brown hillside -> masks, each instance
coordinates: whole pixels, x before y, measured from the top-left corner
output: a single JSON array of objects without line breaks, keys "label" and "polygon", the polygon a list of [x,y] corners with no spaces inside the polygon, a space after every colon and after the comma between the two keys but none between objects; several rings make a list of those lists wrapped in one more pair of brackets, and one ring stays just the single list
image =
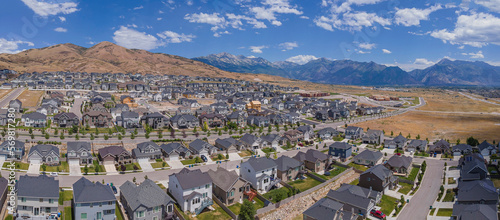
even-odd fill
[{"label": "brown hillside", "polygon": [[0,54],[0,69],[9,69],[21,72],[65,71],[84,72],[138,73],[183,75],[198,76],[223,77],[250,80],[257,78],[263,81],[281,81],[285,82],[290,80],[284,78],[260,74],[246,74],[227,72],[201,62],[178,56],[159,53],[152,53],[144,50],[128,49],[109,42],[102,42],[92,47],[87,48],[68,43],[37,49],[32,49],[21,52],[17,54]]}]

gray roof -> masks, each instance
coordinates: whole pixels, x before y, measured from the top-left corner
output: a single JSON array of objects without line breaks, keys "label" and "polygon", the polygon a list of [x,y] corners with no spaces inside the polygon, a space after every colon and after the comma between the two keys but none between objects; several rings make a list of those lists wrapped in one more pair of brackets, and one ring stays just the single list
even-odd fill
[{"label": "gray roof", "polygon": [[393,139],[396,143],[403,143],[407,141],[407,140],[404,136],[400,135],[399,135]]},{"label": "gray roof", "polygon": [[38,152],[40,155],[44,156],[48,155],[51,151],[54,151],[58,156],[59,154],[59,148],[53,145],[52,145],[39,144],[32,147],[31,148],[29,152],[29,156],[30,155],[34,152]]},{"label": "gray roof", "polygon": [[214,184],[226,192],[229,192],[234,184],[239,180],[245,181],[234,171],[229,171],[221,167],[217,167],[216,171],[211,170],[207,171],[208,175],[210,176],[213,181]]},{"label": "gray roof", "polygon": [[183,168],[182,170],[177,173],[176,173],[169,176],[176,176],[180,184],[180,187],[185,190],[201,186],[207,184],[211,184],[212,180],[209,175],[205,172],[203,172],[199,169],[194,170],[190,170],[186,168]]},{"label": "gray roof", "polygon": [[354,185],[342,184],[342,186],[336,190],[331,190],[327,193],[327,197],[345,204],[348,204],[365,209],[368,209],[371,205],[375,203],[375,202],[372,198],[376,197],[377,191]]},{"label": "gray roof", "polygon": [[408,168],[411,166],[412,160],[413,158],[409,156],[401,156],[393,155],[386,163],[392,167],[396,167],[398,168],[403,167]]},{"label": "gray roof", "polygon": [[318,131],[317,134],[319,135],[329,133],[333,134],[338,133],[338,131],[331,127],[328,127],[324,128]]},{"label": "gray roof", "polygon": [[25,175],[19,177],[17,184],[17,196],[20,197],[48,198],[59,198],[59,181],[54,179],[54,177],[49,177],[45,175],[35,176],[29,176]]},{"label": "gray roof", "polygon": [[92,150],[91,149],[91,146],[89,142],[85,142],[81,141],[83,142],[67,142],[67,151],[77,151],[82,148],[88,151]]},{"label": "gray roof", "polygon": [[408,147],[423,147],[427,145],[427,141],[425,140],[418,140],[414,139],[416,140],[411,140],[409,144],[408,143]]},{"label": "gray roof", "polygon": [[294,158],[300,161],[306,161],[315,162],[319,160],[319,161],[323,161],[328,159],[328,155],[325,154],[319,151],[311,149],[310,149],[306,152],[298,152]]},{"label": "gray roof", "polygon": [[94,183],[83,177],[73,184],[73,199],[75,203],[83,203],[100,202],[115,201],[116,199],[110,186],[108,185],[104,185],[99,182]]},{"label": "gray roof", "polygon": [[195,140],[189,144],[189,148],[195,150],[197,152],[199,152],[205,148],[208,150],[211,148],[215,147],[206,142],[202,140],[198,139],[197,139]]},{"label": "gray roof", "polygon": [[177,142],[172,142],[174,143],[163,144],[160,146],[164,152],[165,151],[168,155],[169,154],[174,150],[180,153],[181,152],[189,152],[190,150],[182,144]]},{"label": "gray roof", "polygon": [[377,165],[376,165],[370,168],[361,174],[362,175],[369,173],[371,173],[373,174],[382,180],[385,180],[387,177],[392,176],[392,171],[387,168],[381,164]]},{"label": "gray roof", "polygon": [[472,147],[470,145],[466,144],[459,144],[457,145],[456,145],[452,147],[453,151],[461,151],[459,152],[468,151],[472,151]]},{"label": "gray roof", "polygon": [[164,205],[174,202],[170,196],[164,191],[155,183],[151,179],[146,179],[138,186],[133,183],[129,181],[125,182],[120,188],[120,192],[126,200],[128,205],[131,209],[133,211],[137,210],[140,206],[144,206],[148,208],[152,208],[157,206]]},{"label": "gray roof", "polygon": [[478,220],[498,220],[497,210],[496,205],[486,204],[461,204],[455,203],[453,206],[453,212],[452,216],[456,216],[458,220],[467,220],[471,219]]},{"label": "gray roof", "polygon": [[283,155],[275,160],[274,160],[277,165],[277,169],[281,171],[286,171],[290,169],[293,169],[302,165],[304,163],[293,158]]},{"label": "gray roof", "polygon": [[140,149],[142,151],[148,147],[149,146],[154,147],[152,148],[157,149],[161,148],[154,142],[150,141],[148,142],[144,142],[137,144],[137,149]]},{"label": "gray roof", "polygon": [[480,151],[484,150],[482,149],[490,148],[494,149],[495,147],[495,146],[491,144],[486,141],[483,141],[482,143],[477,146]]},{"label": "gray roof", "polygon": [[247,133],[243,135],[239,140],[248,144],[251,144],[255,142],[259,139],[257,136],[250,134]]},{"label": "gray roof", "polygon": [[342,210],[344,204],[336,201],[329,198],[322,198],[309,208],[305,211],[304,210],[303,214],[314,219],[319,220],[334,220],[338,219],[337,217],[337,213]]},{"label": "gray roof", "polygon": [[121,117],[122,119],[129,118],[139,118],[139,113],[131,111],[125,111],[121,113]]},{"label": "gray roof", "polygon": [[349,144],[345,142],[336,142],[332,144],[329,147],[329,148],[338,149],[346,150],[351,148],[353,147]]},{"label": "gray roof", "polygon": [[251,157],[250,159],[243,163],[249,163],[253,168],[256,172],[257,172],[275,167],[278,165],[273,160],[266,157],[254,158],[256,157]]},{"label": "gray roof", "polygon": [[262,140],[267,142],[271,142],[278,139],[278,141],[281,137],[279,135],[275,134],[269,134],[261,137]]},{"label": "gray roof", "polygon": [[494,201],[498,204],[498,193],[492,181],[488,179],[482,179],[484,180],[466,181],[459,181],[458,185],[457,202],[478,202],[482,200],[487,201]]},{"label": "gray roof", "polygon": [[378,161],[381,157],[382,159],[383,154],[382,153],[378,151],[365,150],[352,158],[355,160],[362,159],[360,160]]},{"label": "gray roof", "polygon": [[220,139],[216,139],[215,143],[219,144],[220,145],[225,149],[227,149],[232,146],[236,143],[236,140],[234,138],[228,137],[230,138]]},{"label": "gray roof", "polygon": [[107,146],[109,147],[105,147],[98,150],[100,156],[103,157],[109,154],[115,156],[122,154],[124,152],[128,154],[130,154],[124,147],[120,146]]},{"label": "gray roof", "polygon": [[6,178],[2,177],[0,177],[0,194],[3,195],[5,195],[2,193],[5,193],[7,189],[8,185],[8,180]]},{"label": "gray roof", "polygon": [[25,114],[21,117],[24,118],[28,118],[32,120],[39,120],[46,119],[47,116],[41,113],[37,112],[31,112],[33,113]]}]

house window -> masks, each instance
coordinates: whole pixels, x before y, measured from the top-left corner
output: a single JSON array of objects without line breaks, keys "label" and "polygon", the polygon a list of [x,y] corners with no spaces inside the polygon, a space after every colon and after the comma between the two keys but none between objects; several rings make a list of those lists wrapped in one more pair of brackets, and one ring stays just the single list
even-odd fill
[{"label": "house window", "polygon": [[102,213],[101,212],[97,212],[97,220],[101,220],[102,218]]},{"label": "house window", "polygon": [[154,208],[154,213],[155,213],[159,212],[160,208],[161,207],[157,206],[155,207]]},{"label": "house window", "polygon": [[104,215],[114,214],[113,213],[114,210],[104,210]]},{"label": "house window", "polygon": [[167,212],[169,213],[173,212],[173,204],[172,206],[171,204],[167,206]]},{"label": "house window", "polygon": [[140,211],[136,212],[136,217],[139,218],[140,218],[145,216],[145,212],[143,211]]},{"label": "house window", "polygon": [[53,199],[49,199],[49,203],[52,204],[54,203]]},{"label": "house window", "polygon": [[26,202],[26,198],[24,197],[22,197],[21,200],[22,202]]},{"label": "house window", "polygon": [[111,205],[115,204],[114,203],[113,201],[110,201],[106,204]]},{"label": "house window", "polygon": [[206,184],[205,188],[208,189],[210,186],[210,184]]},{"label": "house window", "polygon": [[43,202],[43,198],[41,198],[40,197],[39,202]]},{"label": "house window", "polygon": [[81,219],[83,220],[87,219],[87,213],[81,213]]}]

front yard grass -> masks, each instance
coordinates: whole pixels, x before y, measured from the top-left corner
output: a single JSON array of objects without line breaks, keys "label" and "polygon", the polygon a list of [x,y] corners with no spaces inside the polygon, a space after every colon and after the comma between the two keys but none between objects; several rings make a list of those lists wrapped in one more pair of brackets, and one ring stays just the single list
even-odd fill
[{"label": "front yard grass", "polygon": [[118,205],[118,203],[116,203],[115,213],[116,217],[116,220],[122,220],[124,219],[122,215],[121,211]]},{"label": "front yard grass", "polygon": [[[65,161],[61,161],[61,164],[58,166],[46,166],[46,168],[45,172],[69,172],[69,166],[67,162]],[[43,169],[43,165],[40,166],[40,171],[44,171]]]},{"label": "front yard grass", "polygon": [[415,167],[413,167],[410,173],[407,177],[400,177],[400,178],[412,181],[416,181],[415,180],[420,169]]},{"label": "front yard grass", "polygon": [[277,151],[273,148],[267,147],[269,148],[263,148],[262,151],[267,154],[268,153],[276,152]]},{"label": "front yard grass", "polygon": [[360,178],[356,179],[349,183],[351,185],[358,185],[359,183],[359,179]]},{"label": "front yard grass", "polygon": [[400,182],[399,185],[401,185],[401,188],[397,191],[399,192],[406,195],[410,192],[413,187],[414,186],[407,183]]},{"label": "front yard grass", "polygon": [[[24,170],[28,170],[30,164],[26,163],[18,162],[13,163],[15,164],[15,168],[17,169]],[[9,162],[5,162],[3,165],[3,168],[8,168],[8,165],[12,163]]]},{"label": "front yard grass", "polygon": [[155,163],[151,163],[151,165],[154,169],[158,168],[169,167],[168,163],[165,162],[165,166],[164,167],[163,162],[153,162]]},{"label": "front yard grass", "polygon": [[253,155],[252,154],[252,152],[248,150],[243,150],[245,151],[242,151],[238,153],[240,157],[245,157]]},{"label": "front yard grass", "polygon": [[391,213],[393,211],[396,204],[397,199],[396,198],[385,195],[383,195],[381,200],[380,201],[379,206],[381,207],[381,211],[385,214],[387,215]]},{"label": "front yard grass", "polygon": [[195,158],[191,159],[182,160],[181,163],[184,165],[188,165],[195,164]]},{"label": "front yard grass", "polygon": [[436,216],[437,215],[438,216],[451,216],[453,211],[453,209],[447,208],[442,208],[438,209]]},{"label": "front yard grass", "polygon": [[347,165],[349,166],[362,171],[365,171],[369,168],[363,165],[356,164],[352,162]]},{"label": "front yard grass", "polygon": [[[96,167],[93,163],[93,165],[88,166],[88,172],[89,174],[96,173]],[[106,172],[104,165],[98,165],[99,167],[98,171],[101,172]],[[84,172],[85,174],[84,169],[86,168],[82,167],[81,168],[82,175]]]},{"label": "front yard grass", "polygon": [[456,180],[452,177],[448,177],[448,184],[455,184],[456,182]]},{"label": "front yard grass", "polygon": [[454,198],[455,194],[453,190],[449,189],[447,189],[446,192],[446,194],[443,200],[443,202],[453,202],[454,200]]},{"label": "front yard grass", "polygon": [[432,208],[429,214],[429,215],[433,216],[436,209],[437,208]]},{"label": "front yard grass", "polygon": [[312,178],[308,177],[308,178],[296,180],[292,182],[289,182],[288,184],[300,190],[300,192],[303,192],[320,184],[322,183]]}]

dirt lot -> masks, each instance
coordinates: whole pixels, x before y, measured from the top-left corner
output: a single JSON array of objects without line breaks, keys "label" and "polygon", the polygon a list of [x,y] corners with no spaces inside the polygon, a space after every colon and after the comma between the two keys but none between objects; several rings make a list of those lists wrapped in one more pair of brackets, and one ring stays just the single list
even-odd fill
[{"label": "dirt lot", "polygon": [[473,136],[482,142],[483,140],[487,140],[491,143],[493,140],[500,141],[500,115],[482,115],[440,114],[420,112],[409,112],[402,115],[384,119],[359,123],[354,125],[360,127],[373,129],[384,130],[387,137],[393,131],[394,135],[398,135],[400,131],[405,136],[411,133],[411,138],[415,138],[419,133],[422,139],[429,138],[430,141],[444,138],[454,142],[458,139],[461,139],[462,143],[470,136]]},{"label": "dirt lot", "polygon": [[26,90],[17,98],[23,103],[23,107],[36,107],[37,104],[41,97],[44,93],[44,91],[34,91]]},{"label": "dirt lot", "polygon": [[4,97],[6,95],[12,91],[12,89],[0,89],[0,99]]}]

